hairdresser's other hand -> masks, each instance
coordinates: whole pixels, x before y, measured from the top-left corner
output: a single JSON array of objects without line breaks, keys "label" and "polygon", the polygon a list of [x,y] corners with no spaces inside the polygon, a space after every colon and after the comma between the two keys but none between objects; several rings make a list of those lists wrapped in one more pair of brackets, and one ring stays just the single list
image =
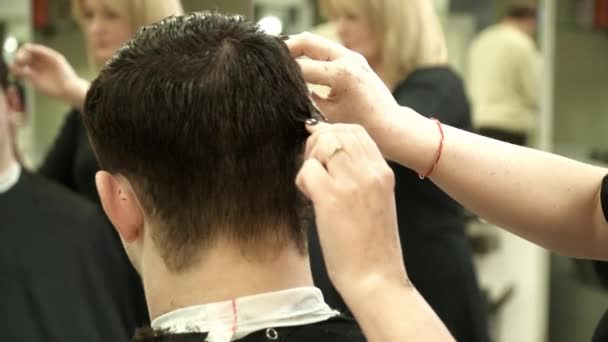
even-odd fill
[{"label": "hairdresser's other hand", "polygon": [[319,123],[307,126],[312,134],[308,140],[305,155],[305,161],[298,175],[296,182],[298,186],[313,202],[321,245],[330,278],[345,299],[355,291],[376,286],[380,284],[409,284],[403,261],[397,226],[394,192],[394,176],[375,143],[363,128],[358,125]]},{"label": "hairdresser's other hand", "polygon": [[48,96],[53,97],[67,103],[69,105],[78,108],[82,108],[88,86],[88,82],[78,76],[73,68],[62,54],[50,48],[41,45],[28,43],[19,49],[15,57],[15,60],[11,67],[12,72],[17,76],[32,86],[37,90]]},{"label": "hairdresser's other hand", "polygon": [[286,42],[293,56],[297,57],[305,79],[309,83],[331,87],[330,93],[326,99],[313,93],[313,99],[319,108],[331,122],[356,123],[365,127],[375,139],[376,131],[390,125],[390,115],[400,110],[398,105],[391,93],[380,78],[373,71],[363,56],[344,47],[337,43],[309,33],[302,33],[290,37]]}]

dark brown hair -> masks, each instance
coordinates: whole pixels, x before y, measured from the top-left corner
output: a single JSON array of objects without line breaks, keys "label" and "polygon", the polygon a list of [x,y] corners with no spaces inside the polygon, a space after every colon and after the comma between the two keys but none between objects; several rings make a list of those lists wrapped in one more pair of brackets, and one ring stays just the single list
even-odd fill
[{"label": "dark brown hair", "polygon": [[169,269],[179,271],[191,264],[194,257],[220,237],[236,242],[246,251],[267,249],[275,250],[293,242],[305,252],[305,231],[301,219],[307,205],[294,183],[307,135],[303,122],[310,117],[313,108],[299,68],[283,41],[260,31],[256,26],[238,17],[206,12],[172,17],[144,28],[111,59],[92,84],[85,101],[83,120],[102,170],[125,175],[133,184],[146,213],[155,221],[153,236]]}]

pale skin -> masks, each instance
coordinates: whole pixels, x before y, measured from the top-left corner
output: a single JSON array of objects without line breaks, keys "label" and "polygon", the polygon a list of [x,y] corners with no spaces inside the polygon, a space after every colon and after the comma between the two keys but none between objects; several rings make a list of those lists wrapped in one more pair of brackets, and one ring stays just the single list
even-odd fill
[{"label": "pale skin", "polygon": [[232,241],[220,238],[208,247],[201,250],[200,254],[192,258],[196,261],[185,270],[178,272],[170,270],[165,263],[153,235],[153,231],[158,223],[143,208],[129,178],[122,175],[99,171],[96,177],[96,184],[104,211],[119,234],[128,255],[143,281],[149,313],[152,320],[161,315],[180,308],[208,303],[225,301],[244,296],[277,291],[293,288],[314,286],[308,256],[301,254],[295,244],[286,244],[281,248],[274,249],[272,255],[256,258],[243,256],[241,246]]},{"label": "pale skin", "polygon": [[[601,183],[608,170],[547,153],[504,143],[449,127],[444,125],[445,143],[441,159],[430,178],[447,193],[471,210],[493,223],[555,252],[580,258],[608,259],[608,224],[604,218],[600,198]],[[311,83],[333,88],[327,99],[313,95],[316,104],[330,121],[360,124],[366,129],[386,158],[397,162],[423,174],[431,167],[438,149],[439,133],[436,123],[407,108],[398,106],[381,80],[371,69],[362,56],[334,43],[310,34],[291,36],[287,43],[295,57],[307,56],[311,59],[298,59],[306,80]],[[349,267],[339,262],[358,260],[356,254],[363,250],[367,253],[380,253],[387,247],[371,243],[377,234],[388,236],[395,233],[397,227],[391,224],[368,226],[365,220],[353,221],[348,233],[358,238],[343,238],[339,227],[354,211],[319,199],[331,188],[307,188],[317,212],[326,212],[333,220],[318,226],[327,265],[334,263],[340,267],[329,268],[330,275],[371,341],[398,341],[403,340],[446,341],[452,338],[422,299],[417,299],[415,292],[390,277],[379,277],[374,286],[366,286],[367,274],[386,274],[402,256],[394,254],[391,262],[369,264],[356,263],[360,268]],[[339,197],[346,201],[359,191],[370,191],[363,183],[350,180],[350,196]],[[405,326],[402,319],[393,321],[389,317],[406,317],[424,321]],[[326,175],[319,171],[320,176],[310,175],[307,184],[313,184]],[[387,290],[391,295],[375,301],[369,299]],[[391,314],[379,318],[378,309]],[[386,210],[386,216],[393,216],[392,210]],[[385,187],[386,197],[393,190]],[[350,279],[349,284],[335,279]]]},{"label": "pale skin", "polygon": [[[38,44],[28,43],[21,47],[18,51],[11,69],[14,74],[35,88],[39,92],[63,102],[76,109],[82,109],[89,82],[78,75],[74,69],[62,54],[55,50]],[[106,8],[100,0],[82,0],[84,11],[84,18],[82,29],[93,56],[94,61],[96,65],[103,65],[115,52],[121,46],[130,38],[133,33],[130,24],[125,16]]]}]

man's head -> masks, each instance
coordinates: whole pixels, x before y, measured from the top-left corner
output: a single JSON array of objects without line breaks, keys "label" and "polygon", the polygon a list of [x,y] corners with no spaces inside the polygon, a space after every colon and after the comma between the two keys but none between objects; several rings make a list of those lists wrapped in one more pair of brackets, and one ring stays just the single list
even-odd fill
[{"label": "man's head", "polygon": [[0,147],[5,145],[8,140],[8,114],[9,110],[6,95],[8,88],[8,69],[2,58],[0,58]]},{"label": "man's head", "polygon": [[8,68],[6,64],[2,58],[0,58],[0,172],[7,163],[11,162],[17,158],[15,135],[17,116],[17,112],[21,106],[19,96],[17,90],[13,87],[9,85]]},{"label": "man's head", "polygon": [[85,101],[84,122],[103,172],[98,174],[97,183],[104,208],[121,235],[136,265],[143,235],[147,232],[170,271],[177,272],[185,270],[199,259],[206,248],[219,241],[232,242],[250,255],[287,246],[297,247],[305,252],[305,232],[301,222],[305,201],[294,184],[307,135],[303,122],[311,116],[312,105],[298,66],[281,40],[265,34],[240,18],[212,13],[196,13],[180,17],[172,17],[144,28],[112,58],[92,84]]},{"label": "man's head", "polygon": [[507,10],[506,16],[506,20],[516,24],[518,27],[528,34],[533,35],[536,33],[538,22],[538,12],[536,7],[528,5],[511,5]]}]

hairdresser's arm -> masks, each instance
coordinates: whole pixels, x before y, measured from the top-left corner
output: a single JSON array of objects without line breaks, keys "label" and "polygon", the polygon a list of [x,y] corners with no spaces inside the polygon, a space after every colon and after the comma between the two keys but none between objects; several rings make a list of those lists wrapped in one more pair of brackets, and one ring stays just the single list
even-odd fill
[{"label": "hairdresser's arm", "polygon": [[[445,142],[442,157],[431,179],[455,199],[484,218],[525,238],[560,253],[578,257],[608,259],[608,225],[602,213],[600,197],[601,182],[607,170],[546,153],[503,143],[445,126]],[[390,93],[361,56],[337,44],[309,34],[292,36],[287,43],[295,57],[306,56],[312,58],[298,60],[308,82],[330,86],[332,90],[328,98],[313,96],[316,103],[331,121],[359,123],[364,126],[379,146],[386,157],[421,173],[425,173],[431,165],[438,148],[439,134],[436,124],[411,110],[397,106]]]},{"label": "hairdresser's arm", "polygon": [[50,48],[41,45],[29,43],[20,48],[17,53],[15,61],[11,66],[12,72],[27,83],[46,95],[59,100],[79,110],[83,107],[85,97],[89,86],[89,82],[78,76],[73,68],[62,54]]},{"label": "hairdresser's arm", "polygon": [[349,125],[332,125],[320,123],[307,126],[312,134],[307,143],[306,160],[297,178],[297,185],[313,202],[320,241],[329,276],[356,318],[368,340],[373,342],[412,341],[454,341],[447,329],[409,281],[404,265],[397,225],[394,192],[394,177],[392,171],[385,161],[376,145],[361,126]]},{"label": "hairdresser's arm", "polygon": [[[450,127],[444,125],[445,141],[442,156],[430,179],[464,205],[484,218],[529,240],[560,253],[581,258],[608,259],[608,226],[603,214],[600,196],[601,183],[608,170],[540,151],[499,142]],[[406,109],[401,109],[401,113],[396,114],[391,125],[386,127],[385,134],[375,134],[387,157],[422,173],[428,169],[438,148],[439,134],[436,124]]]}]

